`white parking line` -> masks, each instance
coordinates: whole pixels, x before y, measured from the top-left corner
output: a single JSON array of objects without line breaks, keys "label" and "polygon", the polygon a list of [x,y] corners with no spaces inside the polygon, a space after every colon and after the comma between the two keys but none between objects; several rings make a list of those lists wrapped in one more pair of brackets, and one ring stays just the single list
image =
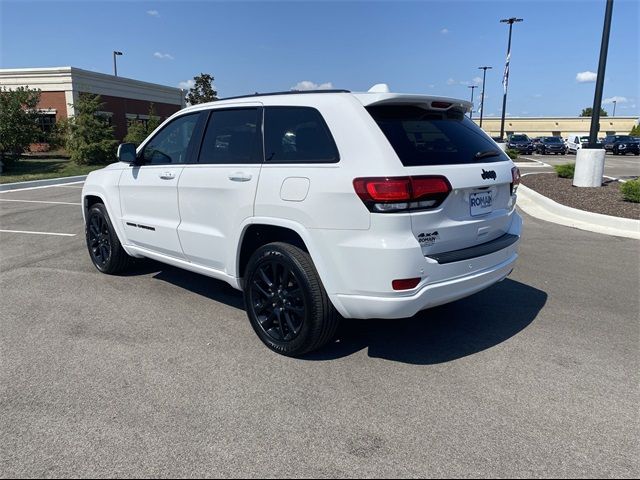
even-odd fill
[{"label": "white parking line", "polygon": [[19,202],[30,203],[49,204],[70,205],[76,206],[80,206],[82,204],[80,203],[61,202],[51,201],[42,201],[26,200],[12,199],[8,199],[0,198],[0,202]]},{"label": "white parking line", "polygon": [[63,236],[68,237],[72,237],[77,235],[75,234],[62,233],[46,232],[22,231],[16,230],[6,230],[0,229],[0,233],[12,233],[25,234],[44,235]]},{"label": "white parking line", "polygon": [[84,183],[84,179],[80,181],[75,182],[71,182],[64,184],[56,184],[40,186],[33,187],[19,188],[10,190],[6,190],[0,191],[0,194],[14,192],[31,190],[47,188],[56,187],[58,187],[62,185],[73,185],[80,184]]}]

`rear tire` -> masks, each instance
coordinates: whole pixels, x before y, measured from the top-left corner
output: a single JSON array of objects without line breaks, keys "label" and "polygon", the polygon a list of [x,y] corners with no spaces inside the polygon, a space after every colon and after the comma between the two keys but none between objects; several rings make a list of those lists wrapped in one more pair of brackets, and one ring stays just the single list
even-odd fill
[{"label": "rear tire", "polygon": [[124,271],[133,263],[134,259],[124,251],[111,222],[105,206],[100,203],[93,204],[87,214],[86,219],[85,232],[86,242],[90,257],[95,267],[101,272],[107,274],[115,274]]},{"label": "rear tire", "polygon": [[320,348],[328,343],[334,336],[341,319],[329,299],[309,254],[298,247],[286,243],[274,242],[263,246],[254,253],[249,261],[244,278],[244,300],[249,320],[257,335],[269,349],[286,356],[299,356]]}]

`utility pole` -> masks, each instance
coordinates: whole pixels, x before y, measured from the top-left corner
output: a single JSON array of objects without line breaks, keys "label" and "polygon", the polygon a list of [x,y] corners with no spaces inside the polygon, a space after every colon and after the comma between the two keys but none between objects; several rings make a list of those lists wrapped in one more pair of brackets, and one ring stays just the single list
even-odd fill
[{"label": "utility pole", "polygon": [[471,100],[472,106],[470,110],[470,117],[468,118],[472,119],[473,110],[473,106],[474,92],[475,88],[478,88],[478,86],[474,85],[472,85],[467,87],[471,89]]},{"label": "utility pole", "polygon": [[524,20],[514,17],[506,19],[501,19],[500,22],[509,24],[509,32],[508,43],[507,56],[504,73],[503,80],[504,93],[503,100],[502,112],[501,121],[501,130],[500,137],[503,142],[504,140],[504,130],[505,118],[507,95],[508,86],[509,70],[510,58],[511,54],[511,50],[512,28],[514,23],[518,23]]},{"label": "utility pole", "polygon": [[114,72],[114,76],[117,76],[117,66],[116,57],[119,56],[123,55],[123,53],[119,51],[113,51],[113,60]]},{"label": "utility pole", "polygon": [[480,114],[480,122],[479,126],[482,127],[483,116],[484,108],[485,90],[486,72],[487,69],[492,69],[492,67],[490,66],[483,66],[477,68],[483,70],[483,76],[482,91],[481,95]]}]

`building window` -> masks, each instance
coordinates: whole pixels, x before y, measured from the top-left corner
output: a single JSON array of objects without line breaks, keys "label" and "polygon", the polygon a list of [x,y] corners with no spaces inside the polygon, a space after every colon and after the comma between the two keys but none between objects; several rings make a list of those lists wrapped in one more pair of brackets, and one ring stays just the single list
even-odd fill
[{"label": "building window", "polygon": [[109,126],[113,126],[113,120],[112,122],[113,112],[101,111],[99,111],[95,114],[99,117]]}]

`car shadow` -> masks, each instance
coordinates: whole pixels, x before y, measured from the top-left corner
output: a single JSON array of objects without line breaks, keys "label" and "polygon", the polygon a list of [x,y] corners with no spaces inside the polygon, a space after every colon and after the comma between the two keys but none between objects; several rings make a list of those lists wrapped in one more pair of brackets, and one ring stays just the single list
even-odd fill
[{"label": "car shadow", "polygon": [[547,301],[547,293],[517,281],[507,279],[481,292],[458,301],[423,311],[411,318],[392,320],[344,320],[333,343],[320,351],[309,354],[304,359],[312,361],[323,361],[341,358],[366,348],[370,357],[417,365],[430,365],[448,362],[489,349],[516,335],[533,322]]},{"label": "car shadow", "polygon": [[[369,356],[408,364],[425,365],[445,363],[489,349],[515,336],[533,322],[547,301],[547,293],[515,280],[507,279],[481,292],[458,301],[421,312],[411,318],[391,320],[375,319],[362,320],[344,319],[332,343],[320,350],[303,356],[302,361],[330,361],[349,356],[366,348]],[[125,275],[138,275],[153,274],[153,278],[175,285],[207,298],[244,311],[243,294],[222,281],[150,260],[143,260]]]}]

